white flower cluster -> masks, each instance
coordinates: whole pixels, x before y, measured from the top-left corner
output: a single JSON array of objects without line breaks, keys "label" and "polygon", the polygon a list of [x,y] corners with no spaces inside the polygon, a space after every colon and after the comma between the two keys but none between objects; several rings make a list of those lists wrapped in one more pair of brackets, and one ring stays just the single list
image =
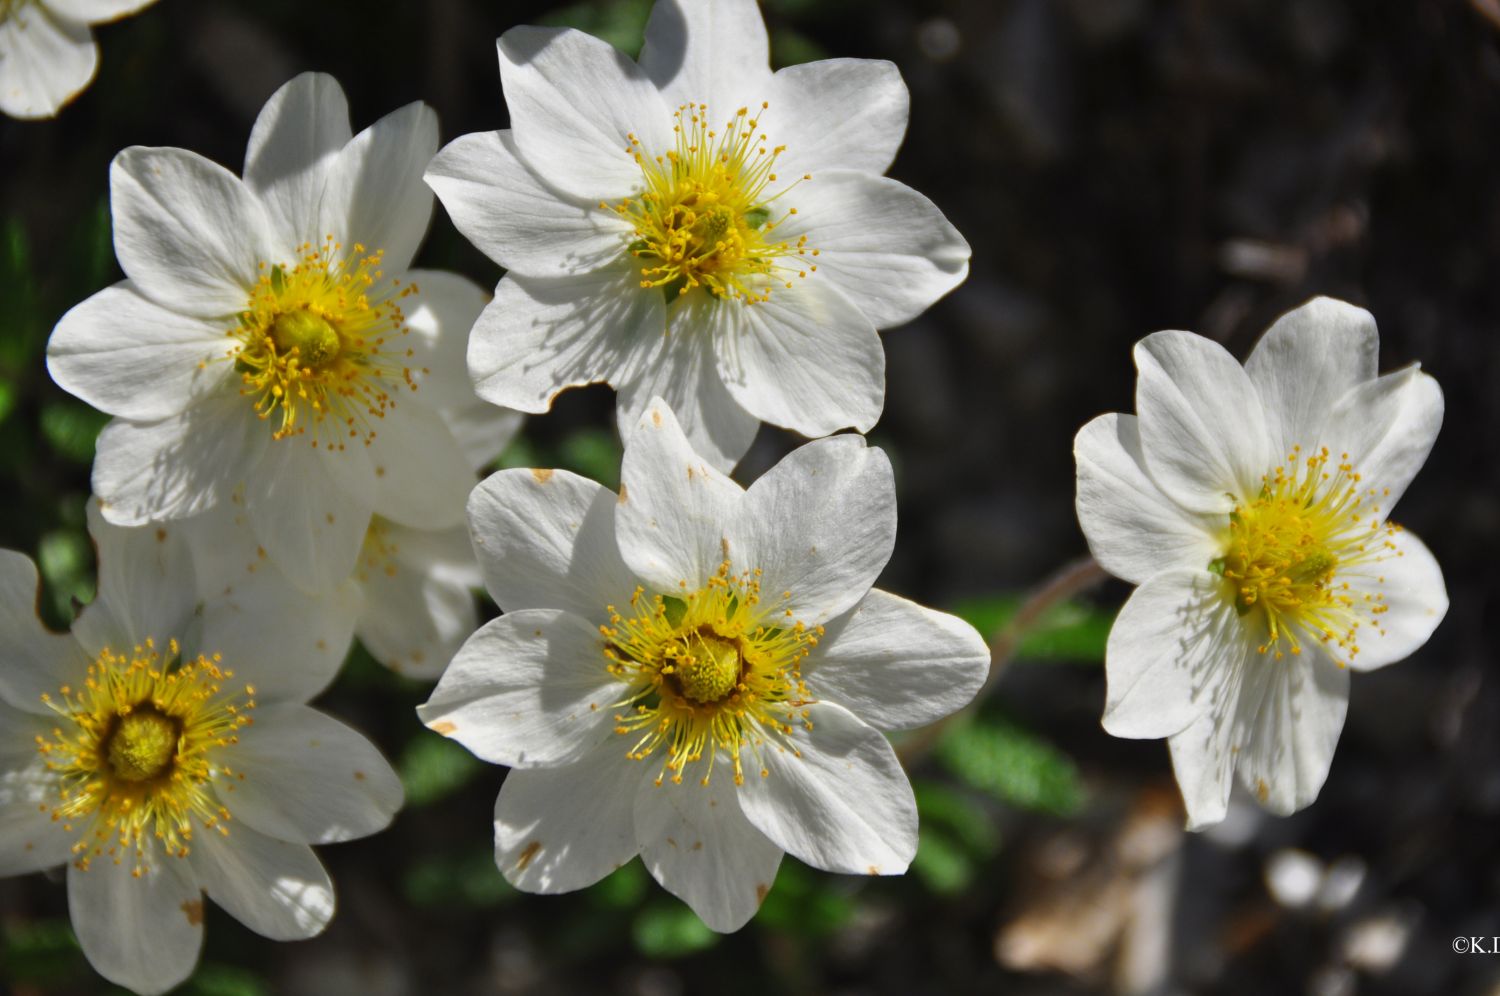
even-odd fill
[{"label": "white flower cluster", "polygon": [[[72,308],[51,336],[47,364],[57,384],[114,417],[98,440],[89,523],[99,551],[99,595],[63,637],[35,619],[37,572],[25,556],[0,551],[0,874],[67,864],[71,914],[86,954],[103,976],[144,994],[165,991],[190,973],[202,938],[203,894],[268,938],[311,937],[333,916],[333,887],[309,847],[378,832],[400,808],[400,782],[370,742],[305,703],[331,682],[355,636],[391,669],[438,681],[420,719],[485,760],[510,767],[494,811],[495,862],[517,888],[550,893],[584,888],[639,854],[653,876],[720,932],[743,926],[770,890],[784,852],[838,873],[901,874],[917,849],[917,805],[886,732],[932,723],[964,707],[985,684],[990,651],[972,626],[872,587],[895,547],[895,484],[889,459],[854,433],[816,438],[744,489],[728,477],[764,420],[813,437],[873,427],[883,408],[886,363],[877,330],[909,321],[965,279],[970,247],[929,199],[884,175],[906,130],[908,93],[892,64],[838,59],[770,72],[766,31],[754,0],[658,0],[638,64],[582,32],[516,27],[498,40],[510,130],[462,136],[439,151],[436,115],[412,103],[353,135],[343,91],[330,76],[299,75],[271,97],[252,128],[242,176],[184,149],[129,147],[109,171],[116,255],[127,279]],[[1320,299],[1279,321],[1243,368],[1214,344],[1186,333],[1158,333],[1139,344],[1138,415],[1102,415],[1078,435],[1078,516],[1101,565],[1138,586],[1110,636],[1105,727],[1121,737],[1167,737],[1194,827],[1221,819],[1234,769],[1278,813],[1311,803],[1326,775],[1344,717],[1349,671],[1389,664],[1421,646],[1446,611],[1441,574],[1428,551],[1387,517],[1431,447],[1443,408],[1435,382],[1413,368],[1377,377],[1375,326],[1364,311]],[[145,6],[96,0],[0,0],[0,107],[14,114],[51,114],[93,71],[85,24]],[[602,381],[616,388],[624,456],[619,493],[560,469],[510,469],[477,481],[520,425],[568,387]],[[456,274],[412,269],[436,191],[460,231],[507,271],[492,298]],[[504,614],[479,627],[472,590],[482,583]]]}]

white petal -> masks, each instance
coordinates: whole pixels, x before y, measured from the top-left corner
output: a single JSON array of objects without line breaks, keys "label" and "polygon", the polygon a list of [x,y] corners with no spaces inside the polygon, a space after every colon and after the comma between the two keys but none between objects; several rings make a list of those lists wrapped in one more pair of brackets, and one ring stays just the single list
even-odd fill
[{"label": "white petal", "polygon": [[744,537],[745,567],[762,570],[761,585],[768,600],[790,591],[788,605],[797,619],[810,625],[822,624],[855,606],[868,593],[893,552],[896,529],[895,484],[890,463],[882,449],[866,447],[862,436],[842,435],[807,443],[791,453],[749,487],[736,515],[736,535]]},{"label": "white petal", "polygon": [[1436,381],[1413,365],[1359,385],[1339,399],[1328,419],[1324,443],[1335,457],[1345,453],[1367,486],[1377,489],[1376,503],[1384,515],[1395,506],[1428,457],[1442,423],[1445,405],[1442,393]]},{"label": "white petal", "polygon": [[347,99],[337,80],[328,74],[304,72],[283,85],[267,100],[252,128],[245,157],[244,181],[262,199],[288,254],[304,241],[327,233],[313,233],[328,175],[335,158],[352,137]]},{"label": "white petal", "polygon": [[1103,725],[1111,735],[1132,738],[1159,738],[1178,734],[1215,706],[1252,643],[1221,578],[1201,569],[1177,568],[1153,576],[1133,592],[1111,628],[1106,652],[1107,696]]},{"label": "white petal", "polygon": [[738,572],[755,566],[741,561],[739,550],[731,549],[730,530],[743,493],[740,487],[696,454],[686,440],[671,409],[658,399],[649,404],[633,433],[626,440],[621,473],[621,499],[616,518],[620,551],[631,570],[657,592],[676,592],[683,583],[689,591],[702,587],[719,569],[726,559],[733,559]]},{"label": "white petal", "polygon": [[803,668],[815,697],[840,704],[864,721],[882,730],[905,729],[928,724],[958,711],[971,701],[988,676],[991,658],[988,646],[974,627],[952,615],[932,610],[878,589],[872,591],[851,611],[830,622],[824,635]]},{"label": "white petal", "polygon": [[274,941],[302,940],[320,934],[334,915],[335,902],[331,880],[309,846],[270,838],[241,824],[231,824],[227,838],[215,833],[201,833],[193,843],[192,864],[210,898],[251,930]]},{"label": "white petal", "polygon": [[43,694],[56,696],[62,684],[76,681],[86,670],[87,659],[73,637],[48,632],[37,614],[40,595],[38,571],[30,558],[15,551],[0,550],[0,700],[18,709],[46,716],[54,714],[40,702]]},{"label": "white petal", "polygon": [[600,208],[598,198],[581,198],[554,191],[520,159],[511,130],[466,134],[443,148],[429,166],[425,178],[441,200],[457,228],[487,256],[510,271],[535,276],[556,276],[590,271],[621,258],[631,237],[631,227],[614,213]]},{"label": "white petal", "polygon": [[640,335],[633,353],[616,382],[619,394],[616,416],[621,438],[628,438],[651,399],[659,397],[671,408],[692,448],[716,468],[728,472],[748,450],[759,428],[760,419],[746,411],[728,391],[718,372],[715,352],[710,336],[699,333],[696,321],[685,312],[707,313],[720,304],[703,295],[695,295],[674,305],[673,332]]},{"label": "white petal", "polygon": [[69,905],[73,928],[90,965],[105,978],[145,996],[162,993],[186,979],[195,966],[202,940],[203,903],[199,888],[183,860],[154,855],[140,878],[133,877],[131,859],[117,864],[105,857],[94,860],[86,872],[70,866],[67,874]]},{"label": "white petal", "polygon": [[0,22],[0,112],[21,119],[51,118],[70,100],[89,85],[97,69],[98,51],[87,25],[66,16],[55,16],[38,3],[14,12]]},{"label": "white petal", "polygon": [[1360,650],[1348,664],[1356,671],[1368,671],[1402,660],[1424,645],[1446,614],[1449,602],[1440,566],[1425,545],[1414,535],[1403,530],[1390,535],[1382,534],[1395,548],[1383,550],[1376,563],[1361,566],[1357,573],[1341,572],[1338,578],[1349,581],[1356,597],[1366,594],[1379,598],[1388,609],[1365,628],[1359,640]]},{"label": "white petal", "polygon": [[403,305],[417,358],[408,365],[427,368],[420,376],[418,398],[429,407],[441,411],[474,402],[476,398],[467,370],[466,355],[470,332],[491,296],[476,283],[457,274],[444,271],[419,269],[405,272],[405,281],[418,289]]},{"label": "white petal", "polygon": [[768,775],[749,770],[738,793],[746,817],[778,846],[809,864],[828,871],[861,874],[901,874],[909,865],[917,845],[917,815],[914,797],[904,771],[884,736],[831,702],[810,705],[811,732],[799,727],[790,738],[799,755],[768,745],[761,748]]},{"label": "white petal", "polygon": [[307,238],[317,243],[330,233],[352,253],[355,242],[363,245],[367,251],[384,250],[383,264],[389,271],[407,268],[426,231],[432,213],[432,193],[422,180],[422,174],[438,147],[438,125],[435,112],[424,103],[414,102],[394,111],[359,133],[343,147],[329,168],[317,225],[323,230],[309,232]]},{"label": "white petal", "polygon": [[[386,828],[403,801],[402,783],[376,747],[354,729],[318,711],[297,703],[257,707],[253,724],[242,732],[227,759],[242,777],[225,800],[237,821],[280,840],[306,844],[325,844],[362,838]],[[239,827],[232,822],[231,843]]]},{"label": "white petal", "polygon": [[1205,568],[1221,552],[1215,539],[1213,519],[1185,511],[1163,494],[1146,472],[1136,416],[1110,413],[1096,417],[1080,430],[1073,445],[1077,468],[1076,513],[1094,558],[1111,574],[1138,585],[1157,573],[1175,567]]},{"label": "white petal", "polygon": [[[260,701],[305,701],[324,689],[335,677],[351,644],[360,601],[356,587],[347,583],[323,593],[310,594],[295,586],[274,564],[259,557],[244,563],[238,578],[205,593],[201,619],[201,652],[222,654],[225,666],[235,672],[235,687],[250,683]],[[209,534],[201,542],[213,543],[215,538]]]},{"label": "white petal", "polygon": [[258,278],[260,264],[278,261],[284,250],[271,231],[265,208],[239,178],[219,165],[185,149],[127,147],[115,157],[110,169],[111,199],[115,249],[120,265],[140,293],[178,313],[219,320],[245,309]]},{"label": "white petal", "polygon": [[478,589],[484,584],[467,528],[460,527],[438,530],[413,529],[393,523],[386,523],[387,534],[397,567],[470,589]]},{"label": "white petal", "polygon": [[[461,644],[479,625],[470,585],[409,567],[398,554],[385,564],[361,565],[364,606],[355,629],[359,638],[372,655],[387,666],[407,677],[437,679]],[[450,530],[468,547],[467,534],[461,529]]]},{"label": "white petal", "polygon": [[552,608],[573,612],[585,618],[603,618],[605,605],[627,600],[637,581],[623,561],[616,540],[616,495],[597,483],[567,471],[509,469],[490,476],[474,490],[469,503],[470,535],[489,593],[507,613],[524,608]]},{"label": "white petal", "polygon": [[774,288],[770,300],[749,305],[739,302],[720,302],[715,325],[696,334],[710,334],[717,345],[720,373],[731,394],[748,411],[765,421],[812,436],[822,436],[849,426],[866,433],[880,417],[885,393],[885,358],[883,346],[868,317],[830,282],[813,275],[789,288]]},{"label": "white petal", "polygon": [[176,314],[153,303],[136,292],[128,280],[98,292],[67,312],[54,330],[47,347],[47,368],[59,386],[104,412],[136,420],[151,421],[175,415],[221,388],[234,369],[226,359],[224,328],[213,323]]},{"label": "white petal", "polygon": [[685,901],[712,930],[726,933],[736,931],[754,916],[775,878],[783,852],[750,823],[739,808],[735,783],[723,770],[704,787],[695,777],[679,785],[667,780],[660,787],[646,782],[636,794],[634,813],[635,832],[644,865],[663,887]]},{"label": "white petal", "polygon": [[68,18],[93,24],[109,22],[135,13],[157,1],[155,0],[44,0],[46,6],[51,10]]},{"label": "white petal", "polygon": [[1199,830],[1222,821],[1225,815],[1238,755],[1250,742],[1252,725],[1266,686],[1266,658],[1247,645],[1243,654],[1225,674],[1223,681],[1209,701],[1207,710],[1187,728],[1169,738],[1171,760],[1187,811],[1187,825],[1190,830]]},{"label": "white petal", "polygon": [[1170,331],[1151,334],[1135,346],[1135,359],[1139,373],[1136,401],[1142,447],[1150,475],[1170,498],[1189,510],[1208,513],[1229,511],[1234,504],[1258,493],[1262,478],[1286,455],[1275,453],[1266,429],[1261,400],[1243,367],[1215,342],[1191,333]]},{"label": "white petal", "polygon": [[117,527],[105,521],[95,502],[87,508],[88,527],[98,553],[98,594],[76,626],[74,634],[92,653],[104,649],[98,638],[103,635],[117,652],[153,639],[164,654],[169,639],[184,639],[198,603],[199,591],[184,527],[176,522],[136,528]]},{"label": "white petal", "polygon": [[793,242],[806,235],[809,247],[820,251],[816,259],[802,258],[817,265],[817,271],[798,283],[831,282],[858,307],[876,328],[887,328],[910,321],[965,280],[968,273],[971,250],[966,240],[927,197],[894,180],[853,170],[823,170],[786,196],[799,212],[776,227],[776,238]]},{"label": "white petal", "polygon": [[382,420],[368,453],[374,468],[374,511],[384,517],[415,528],[443,528],[463,523],[465,504],[477,480],[467,457],[441,416],[420,401],[407,397]]},{"label": "white petal", "polygon": [[375,476],[366,448],[358,445],[333,453],[310,447],[302,438],[295,437],[274,442],[247,485],[246,501],[255,533],[272,558],[294,583],[310,592],[328,591],[351,574],[370,523]]},{"label": "white petal", "polygon": [[770,81],[768,36],[755,0],[717,0],[708,3],[691,0],[658,0],[647,23],[639,62],[671,107],[690,102],[707,103],[712,114],[726,119],[749,100],[763,100]]},{"label": "white petal", "polygon": [[607,743],[571,765],[541,770],[514,769],[507,774],[495,806],[495,862],[510,884],[532,893],[563,893],[590,886],[629,861],[637,852],[632,812],[645,775],[642,765],[628,760],[620,744]]},{"label": "white petal", "polygon": [[1377,377],[1379,345],[1375,321],[1366,310],[1331,298],[1317,297],[1280,317],[1263,335],[1244,366],[1262,399],[1270,440],[1285,456],[1295,445],[1311,452],[1324,443],[1322,432],[1334,402],[1357,385]]},{"label": "white petal", "polygon": [[514,439],[524,423],[525,415],[520,412],[481,401],[472,404],[442,412],[444,419],[474,469],[480,471],[492,464]]},{"label": "white petal", "polygon": [[1302,654],[1275,662],[1264,658],[1266,688],[1251,729],[1251,743],[1238,755],[1241,780],[1267,809],[1286,816],[1313,803],[1326,779],[1347,712],[1350,671],[1335,664],[1316,647],[1305,647]]},{"label": "white petal", "polygon": [[177,519],[200,513],[228,499],[259,461],[269,439],[265,424],[256,418],[250,405],[235,392],[225,391],[175,416],[154,422],[132,422],[117,418],[106,425],[97,440],[92,482],[106,520],[122,525],[143,525],[154,521]]},{"label": "white petal", "polygon": [[823,169],[851,169],[879,175],[889,169],[907,129],[910,98],[898,68],[889,61],[839,58],[789,66],[774,73],[766,99],[771,106],[761,115],[775,144],[787,147],[777,162],[778,172],[789,178],[812,172],[821,181]]},{"label": "white petal", "polygon": [[659,155],[673,147],[671,111],[639,67],[607,43],[575,30],[520,26],[505,32],[498,44],[502,83],[517,146],[525,161],[542,170],[545,182],[573,195],[594,200],[608,200],[631,193],[642,184],[642,173],[629,151],[631,134],[640,141],[645,155]]},{"label": "white petal", "polygon": [[639,338],[660,335],[666,326],[665,306],[660,292],[641,290],[638,273],[632,266],[622,265],[576,276],[543,279],[509,274],[498,284],[495,297],[476,322],[469,344],[468,366],[479,396],[493,403],[528,412],[547,412],[557,394],[567,388],[602,381],[614,382]]},{"label": "white petal", "polygon": [[550,767],[579,759],[611,735],[614,707],[624,688],[607,670],[603,642],[595,625],[579,617],[552,609],[525,609],[488,622],[463,645],[418,715],[430,729],[456,740],[484,760],[513,767]]},{"label": "white petal", "polygon": [[55,716],[45,717],[19,712],[0,702],[0,730],[5,731],[0,743],[0,876],[19,875],[60,865],[68,861],[79,834],[67,832],[51,816],[49,807],[60,802],[61,785],[57,776],[47,768],[45,759],[36,747],[36,737],[52,740],[51,732],[55,725]]}]

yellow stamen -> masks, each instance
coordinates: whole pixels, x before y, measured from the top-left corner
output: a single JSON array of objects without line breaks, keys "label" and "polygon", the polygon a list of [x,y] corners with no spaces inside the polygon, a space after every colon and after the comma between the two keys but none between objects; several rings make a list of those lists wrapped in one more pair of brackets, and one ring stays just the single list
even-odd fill
[{"label": "yellow stamen", "polygon": [[664,755],[658,785],[667,777],[680,784],[686,765],[707,759],[700,782],[707,785],[719,753],[727,754],[736,784],[743,784],[743,752],[749,749],[762,775],[768,773],[759,753],[767,745],[796,752],[787,740],[797,722],[809,725],[807,708],[813,700],[801,677],[801,663],[824,631],[787,620],[790,610],[784,604],[762,605],[758,571],[733,576],[727,559],[703,588],[676,596],[648,596],[639,588],[632,596],[628,615],[608,606],[609,624],[600,627],[608,671],[629,685],[627,695],[617,704],[616,733],[633,738],[627,756],[643,761],[661,749]]},{"label": "yellow stamen", "polygon": [[225,834],[229,813],[218,797],[242,776],[224,763],[241,730],[252,722],[254,688],[245,685],[243,696],[223,691],[233,672],[221,667],[218,655],[181,661],[177,641],[169,641],[165,655],[149,640],[125,654],[106,648],[89,667],[81,687],[63,686],[59,698],[44,694],[41,699],[60,719],[50,738],[38,736],[35,745],[58,780],[58,802],[41,806],[64,831],[80,835],[73,848],[75,866],[84,871],[101,854],[118,863],[134,859],[134,874],[142,874],[148,840],[155,839],[169,856],[186,857],[196,824]]},{"label": "yellow stamen", "polygon": [[635,240],[628,250],[642,261],[641,287],[660,288],[675,298],[702,286],[714,297],[754,302],[767,300],[775,282],[792,287],[792,277],[800,278],[817,269],[810,259],[819,255],[803,235],[794,241],[775,239],[774,232],[796,208],[775,216],[775,202],[811,175],[806,175],[768,197],[767,187],[778,179],[774,166],[785,147],[770,148],[759,121],[741,107],[719,131],[710,128],[707,105],[689,102],[675,111],[675,147],[658,155],[649,154],[633,134],[626,150],[643,170],[644,190],[610,207],[633,226]]}]

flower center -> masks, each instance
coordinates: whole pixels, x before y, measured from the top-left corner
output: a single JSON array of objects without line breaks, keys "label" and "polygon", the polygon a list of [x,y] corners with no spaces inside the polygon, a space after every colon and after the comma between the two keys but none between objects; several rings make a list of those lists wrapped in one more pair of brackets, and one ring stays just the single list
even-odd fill
[{"label": "flower center", "polygon": [[350,439],[374,440],[376,422],[394,407],[402,383],[416,391],[415,370],[408,364],[415,351],[399,342],[408,332],[399,301],[418,291],[417,285],[383,278],[381,251],[370,252],[357,243],[348,256],[330,235],[320,248],[305,244],[294,266],[262,264],[262,273],[236,326],[227,333],[236,343],[229,351],[243,380],[242,394],[252,398],[259,418],[272,422],[274,439],[311,433],[311,445],[343,450]]},{"label": "flower center", "polygon": [[107,737],[106,757],[115,777],[128,782],[137,782],[154,778],[170,765],[175,757],[179,735],[179,723],[146,704],[137,711],[120,717],[114,732]]},{"label": "flower center", "polygon": [[707,758],[701,781],[706,786],[721,751],[732,765],[736,784],[743,784],[743,752],[748,748],[764,777],[768,772],[759,755],[767,741],[798,753],[786,740],[797,721],[806,725],[811,696],[802,680],[800,665],[824,631],[792,621],[790,608],[779,611],[762,605],[758,570],[734,576],[727,560],[703,588],[677,596],[646,596],[641,588],[632,595],[628,614],[609,606],[610,623],[600,627],[608,671],[627,685],[628,690],[617,706],[616,733],[635,737],[626,755],[643,761],[661,749],[664,760],[656,781],[659,786],[670,771],[672,782],[680,784],[685,766]]},{"label": "flower center", "polygon": [[38,735],[35,745],[58,782],[58,801],[44,806],[64,831],[80,835],[73,848],[75,866],[84,871],[101,854],[118,863],[133,855],[136,875],[142,874],[146,846],[155,838],[169,855],[187,856],[196,824],[227,834],[228,811],[218,799],[218,791],[233,791],[233,782],[243,777],[225,764],[222,756],[238,741],[238,731],[252,722],[254,688],[245,685],[244,696],[223,692],[223,683],[232,677],[215,656],[181,661],[176,641],[170,641],[164,656],[150,640],[126,654],[105,649],[89,667],[82,688],[63,686],[58,698],[43,694],[42,699],[60,718],[49,739]]},{"label": "flower center", "polygon": [[809,259],[818,255],[803,235],[794,241],[777,240],[774,229],[797,211],[794,207],[773,219],[773,203],[803,180],[812,180],[809,174],[769,197],[766,189],[778,180],[775,165],[785,146],[770,148],[757,118],[750,117],[748,108],[740,108],[720,130],[710,129],[707,105],[688,103],[675,111],[675,148],[651,157],[632,133],[627,150],[643,171],[643,191],[612,206],[600,203],[631,223],[635,238],[628,250],[642,262],[641,287],[662,289],[671,300],[701,286],[714,296],[752,302],[768,300],[773,285],[779,282],[790,288],[794,280],[818,269]]},{"label": "flower center", "polygon": [[1282,659],[1285,649],[1299,655],[1304,637],[1323,642],[1337,661],[1345,665],[1358,654],[1361,626],[1376,623],[1385,610],[1384,595],[1351,586],[1350,577],[1382,579],[1369,569],[1389,556],[1400,556],[1390,538],[1401,527],[1384,521],[1377,503],[1383,493],[1363,487],[1346,454],[1333,466],[1327,448],[1305,458],[1296,446],[1284,464],[1265,476],[1256,499],[1237,504],[1230,514],[1224,553],[1208,566],[1228,582],[1236,609],[1241,616],[1262,615],[1268,636],[1256,649]]}]

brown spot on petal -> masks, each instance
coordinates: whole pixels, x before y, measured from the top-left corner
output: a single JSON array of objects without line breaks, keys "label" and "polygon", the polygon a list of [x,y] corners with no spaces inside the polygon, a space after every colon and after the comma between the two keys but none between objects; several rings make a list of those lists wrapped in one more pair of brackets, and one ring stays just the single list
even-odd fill
[{"label": "brown spot on petal", "polygon": [[687,479],[691,481],[694,477],[694,471],[692,467],[688,465],[687,470]]},{"label": "brown spot on petal", "polygon": [[204,917],[204,905],[201,899],[185,901],[180,908],[190,925],[197,926],[202,924]]},{"label": "brown spot on petal", "polygon": [[1256,793],[1258,798],[1261,803],[1265,803],[1268,799],[1269,791],[1267,783],[1263,780],[1257,780]]},{"label": "brown spot on petal", "polygon": [[627,489],[625,484],[621,482],[617,502],[622,505],[626,503],[628,499]]},{"label": "brown spot on petal", "polygon": [[167,538],[167,531],[162,528],[157,528],[155,535],[158,542],[164,542]]},{"label": "brown spot on petal", "polygon": [[377,465],[375,468],[375,475],[378,477],[384,477],[386,473],[386,468],[382,466]]},{"label": "brown spot on petal", "polygon": [[659,428],[662,424],[662,419],[660,411],[653,409],[652,416],[653,424]]},{"label": "brown spot on petal", "polygon": [[531,469],[531,473],[538,484],[545,484],[553,477],[554,471],[551,469],[541,468]]},{"label": "brown spot on petal", "polygon": [[535,840],[527,844],[522,851],[516,863],[516,870],[521,871],[525,870],[543,846],[539,840]]},{"label": "brown spot on petal", "polygon": [[366,774],[362,771],[354,771],[354,777],[356,781],[362,781],[366,780]]},{"label": "brown spot on petal", "polygon": [[703,846],[703,842],[700,840],[693,843],[691,850],[696,851],[702,850]]},{"label": "brown spot on petal", "polygon": [[880,875],[880,869],[875,865],[870,865],[867,870],[868,874],[873,875]]},{"label": "brown spot on petal", "polygon": [[335,522],[336,518],[334,514],[330,512],[326,514],[326,519],[327,523],[331,525]]},{"label": "brown spot on petal", "polygon": [[769,885],[762,883],[756,885],[755,890],[758,903],[763,902],[768,894],[769,890]]},{"label": "brown spot on petal", "polygon": [[457,728],[455,724],[445,721],[439,721],[434,723],[430,724],[429,728],[435,732],[445,736],[452,734]]},{"label": "brown spot on petal", "polygon": [[674,838],[670,837],[666,837],[666,843],[670,845],[671,847],[676,848],[678,845]]}]

